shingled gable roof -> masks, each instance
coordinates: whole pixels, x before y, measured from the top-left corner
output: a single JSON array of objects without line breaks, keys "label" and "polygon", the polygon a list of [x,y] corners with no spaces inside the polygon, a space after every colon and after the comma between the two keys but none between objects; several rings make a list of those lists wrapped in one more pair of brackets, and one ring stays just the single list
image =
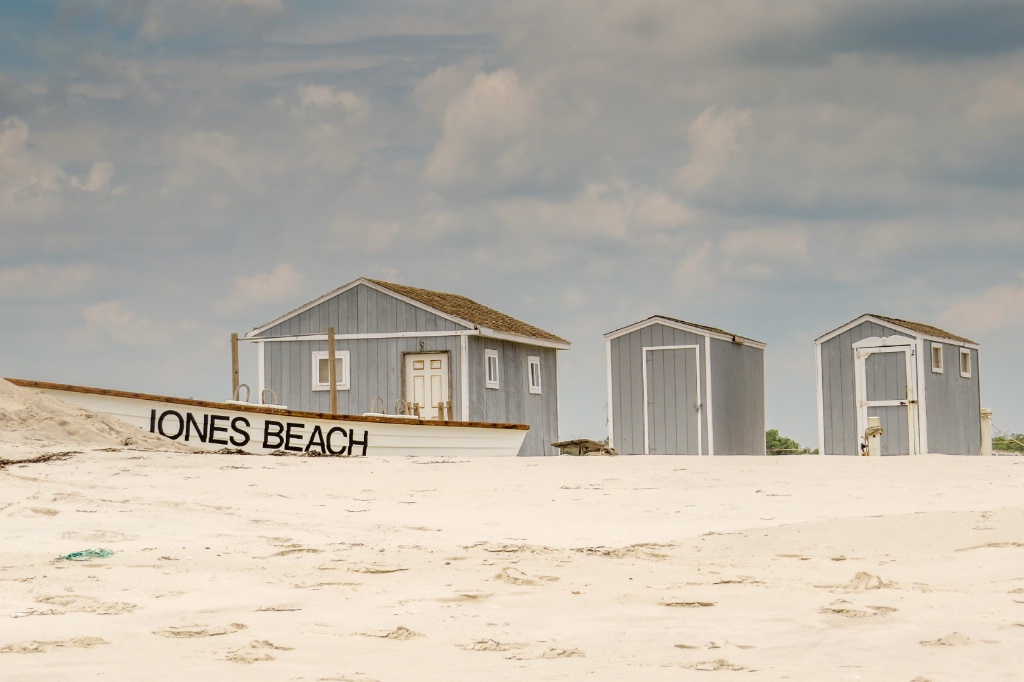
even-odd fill
[{"label": "shingled gable roof", "polygon": [[758,341],[716,328],[682,320],[663,315],[655,315],[639,322],[619,328],[605,334],[606,339],[624,330],[636,327],[646,326],[659,320],[663,320],[676,323],[690,327],[699,329],[738,341],[748,341],[754,344],[760,345],[764,345],[763,342]]},{"label": "shingled gable roof", "polygon": [[497,333],[532,339],[558,345],[568,347],[571,343],[555,335],[499,312],[463,296],[402,285],[366,278],[360,278],[303,305],[263,325],[257,327],[246,334],[246,338],[253,338],[288,319],[360,284],[369,284],[378,288],[389,291],[448,316],[478,327],[482,327]]},{"label": "shingled gable roof", "polygon": [[497,332],[568,345],[566,340],[460,295],[418,288],[367,278],[366,281],[420,303],[446,314]]},{"label": "shingled gable roof", "polygon": [[832,336],[835,332],[844,328],[867,317],[873,318],[917,333],[922,335],[940,339],[947,339],[953,341],[978,346],[977,342],[948,332],[930,325],[870,313],[859,316],[849,323],[842,325],[818,338],[819,342]]}]

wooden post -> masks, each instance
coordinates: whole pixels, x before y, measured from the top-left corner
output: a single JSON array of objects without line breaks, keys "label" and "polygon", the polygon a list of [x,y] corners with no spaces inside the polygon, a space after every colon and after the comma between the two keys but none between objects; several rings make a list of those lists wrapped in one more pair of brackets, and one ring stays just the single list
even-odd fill
[{"label": "wooden post", "polygon": [[238,395],[240,382],[239,367],[238,340],[238,333],[231,333],[231,351],[232,373],[232,385],[231,400],[238,400]]},{"label": "wooden post", "polygon": [[330,414],[337,414],[337,394],[336,359],[335,336],[335,328],[332,326],[328,328],[328,348],[330,397]]},{"label": "wooden post", "polygon": [[992,410],[989,408],[981,408],[981,433],[982,437],[981,444],[980,455],[985,456],[992,456]]}]

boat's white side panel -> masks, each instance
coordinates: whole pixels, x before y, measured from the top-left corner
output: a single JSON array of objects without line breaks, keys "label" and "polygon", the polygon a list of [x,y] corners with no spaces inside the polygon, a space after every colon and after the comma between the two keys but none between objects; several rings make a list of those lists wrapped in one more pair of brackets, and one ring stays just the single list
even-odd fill
[{"label": "boat's white side panel", "polygon": [[41,388],[35,388],[57,398],[92,411],[108,414],[146,431],[205,449],[235,448],[254,453],[282,451],[343,456],[408,456],[413,455],[516,456],[528,432],[521,429],[461,427],[456,424],[384,423],[338,419],[318,419],[313,417],[234,410],[228,405],[217,408],[128,397]]}]

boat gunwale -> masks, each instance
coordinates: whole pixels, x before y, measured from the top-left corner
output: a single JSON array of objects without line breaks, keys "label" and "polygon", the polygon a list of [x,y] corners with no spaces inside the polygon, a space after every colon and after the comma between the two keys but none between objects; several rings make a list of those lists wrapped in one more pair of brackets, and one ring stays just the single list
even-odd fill
[{"label": "boat gunwale", "polygon": [[284,416],[300,417],[332,421],[348,421],[415,426],[484,428],[512,430],[529,430],[529,425],[510,423],[447,421],[416,419],[403,416],[399,417],[336,414],[295,410],[240,403],[231,403],[164,396],[159,395],[39,381],[5,377],[4,380],[20,387],[99,395],[214,409]]}]

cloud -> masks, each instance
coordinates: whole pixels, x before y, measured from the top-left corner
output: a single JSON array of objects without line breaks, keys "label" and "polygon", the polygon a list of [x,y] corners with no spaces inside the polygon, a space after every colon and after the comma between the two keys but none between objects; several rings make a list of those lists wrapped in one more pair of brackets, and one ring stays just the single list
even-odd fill
[{"label": "cloud", "polygon": [[345,113],[349,122],[356,123],[363,123],[371,116],[371,106],[367,100],[352,92],[319,85],[304,85],[298,87],[297,92],[301,106],[306,108],[317,109],[337,110]]},{"label": "cloud", "polygon": [[0,268],[0,300],[50,300],[71,298],[80,294],[96,281],[100,271],[92,264],[58,265],[32,264],[4,268]]},{"label": "cloud", "polygon": [[212,32],[229,30],[240,30],[255,33],[267,32],[285,12],[280,0],[177,0],[173,2],[157,0],[144,3],[144,15],[138,31],[138,37],[148,42],[158,43],[173,39],[181,39]]},{"label": "cloud", "polygon": [[808,242],[806,231],[801,228],[791,228],[787,229],[755,229],[730,232],[721,242],[720,247],[723,254],[731,258],[768,258],[776,260],[802,260],[807,256]]},{"label": "cloud", "polygon": [[216,303],[215,308],[220,313],[235,313],[245,311],[264,304],[280,302],[294,296],[301,291],[306,282],[305,274],[295,270],[289,263],[280,263],[271,272],[248,276],[235,276],[232,293],[226,298]]},{"label": "cloud", "polygon": [[703,189],[717,180],[727,171],[731,158],[740,148],[739,138],[741,133],[750,126],[752,118],[751,110],[731,110],[719,111],[714,107],[708,107],[689,126],[688,137],[691,147],[690,161],[680,170],[679,179],[682,186],[693,191]]},{"label": "cloud", "polygon": [[537,150],[525,133],[535,125],[538,104],[532,91],[521,84],[518,75],[510,68],[488,74],[476,73],[470,86],[451,101],[445,110],[443,134],[427,161],[426,177],[429,182],[442,186],[473,181],[483,174],[505,181],[522,178],[533,170]]},{"label": "cloud", "polygon": [[1014,330],[1017,334],[1024,333],[1024,271],[1018,274],[1019,283],[1000,284],[990,288],[980,295],[961,299],[941,315],[942,324],[952,329],[960,329],[972,334],[997,332]]},{"label": "cloud", "polygon": [[557,202],[539,199],[518,198],[493,202],[490,207],[509,230],[543,239],[554,237],[602,238],[616,240],[659,230],[681,228],[691,221],[691,213],[685,206],[663,191],[634,187],[623,181],[591,183],[579,194],[565,201]]},{"label": "cloud", "polygon": [[72,178],[72,186],[77,189],[89,192],[96,192],[110,189],[110,181],[114,172],[114,165],[108,162],[95,162],[88,175],[84,180],[80,180],[77,176]]},{"label": "cloud", "polygon": [[673,272],[673,282],[677,291],[683,295],[693,295],[704,291],[710,288],[713,271],[710,261],[710,256],[712,252],[712,242],[706,241],[695,249],[690,251],[677,265]]},{"label": "cloud", "polygon": [[61,189],[66,185],[66,175],[59,167],[32,149],[29,144],[29,127],[21,118],[11,116],[0,122],[0,225],[13,220],[23,220],[36,221],[55,210],[59,203]]},{"label": "cloud", "polygon": [[[171,342],[175,331],[175,326],[160,323],[125,308],[121,300],[113,300],[87,307],[82,310],[83,326],[72,330],[70,336],[75,341],[97,346],[109,344],[132,347],[145,345],[162,346]],[[179,329],[189,325],[177,325]]]},{"label": "cloud", "polygon": [[479,72],[482,66],[482,60],[478,55],[457,64],[440,67],[417,84],[413,93],[413,99],[420,110],[434,117],[439,121],[443,119],[444,114],[450,102],[455,99],[457,95],[471,86],[475,75]]}]

